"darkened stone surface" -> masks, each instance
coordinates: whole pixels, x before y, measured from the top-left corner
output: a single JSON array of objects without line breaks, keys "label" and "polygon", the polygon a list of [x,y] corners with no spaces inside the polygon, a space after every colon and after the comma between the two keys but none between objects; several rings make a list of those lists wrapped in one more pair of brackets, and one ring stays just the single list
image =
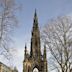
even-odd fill
[{"label": "darkened stone surface", "polygon": [[27,49],[25,45],[25,51],[23,65],[23,72],[33,72],[33,69],[36,68],[40,71],[38,72],[48,72],[48,71],[47,67],[48,69],[47,64],[46,52],[46,48],[44,45],[44,52],[42,56],[41,52],[40,39],[40,33],[38,25],[38,20],[36,10],[35,11],[33,25],[32,33],[31,42],[31,47],[30,54],[27,53]]}]

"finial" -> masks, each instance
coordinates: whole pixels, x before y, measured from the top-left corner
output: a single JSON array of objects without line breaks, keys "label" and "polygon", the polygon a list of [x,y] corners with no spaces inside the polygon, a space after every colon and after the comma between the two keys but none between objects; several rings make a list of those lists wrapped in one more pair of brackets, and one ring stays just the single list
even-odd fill
[{"label": "finial", "polygon": [[44,43],[44,59],[46,59],[46,45]]},{"label": "finial", "polygon": [[38,20],[36,10],[35,8],[34,18],[33,27],[38,28]]},{"label": "finial", "polygon": [[25,52],[24,56],[26,57],[27,51],[27,47],[25,43],[25,47],[24,54]]},{"label": "finial", "polygon": [[36,7],[35,9],[35,17],[36,15]]},{"label": "finial", "polygon": [[36,9],[35,7],[35,11],[36,13]]},{"label": "finial", "polygon": [[35,7],[35,12],[34,17],[37,18],[37,11]]},{"label": "finial", "polygon": [[26,46],[26,42],[25,45],[25,50],[27,47]]}]

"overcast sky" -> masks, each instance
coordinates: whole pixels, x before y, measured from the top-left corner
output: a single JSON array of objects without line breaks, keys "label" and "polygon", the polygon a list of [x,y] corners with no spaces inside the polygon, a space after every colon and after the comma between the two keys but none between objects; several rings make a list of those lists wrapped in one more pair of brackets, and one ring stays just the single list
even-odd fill
[{"label": "overcast sky", "polygon": [[72,0],[17,0],[17,4],[18,3],[22,5],[22,9],[18,14],[19,23],[19,27],[15,30],[14,37],[15,45],[14,43],[15,46],[14,47],[18,50],[17,55],[18,55],[18,59],[16,59],[16,65],[19,71],[20,72],[22,72],[22,67],[23,69],[22,65],[24,63],[22,63],[24,58],[23,54],[24,56],[24,46],[26,42],[28,46],[27,45],[28,49],[30,48],[29,45],[30,47],[31,33],[33,22],[33,20],[35,8],[37,9],[37,12],[39,24],[40,29],[43,25],[47,24],[48,20],[49,20],[58,16],[67,15],[72,15]]}]

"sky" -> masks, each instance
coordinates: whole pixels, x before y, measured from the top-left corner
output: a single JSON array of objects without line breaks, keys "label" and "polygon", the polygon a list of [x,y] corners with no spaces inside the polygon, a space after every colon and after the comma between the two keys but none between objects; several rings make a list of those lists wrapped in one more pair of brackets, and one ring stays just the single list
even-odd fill
[{"label": "sky", "polygon": [[[46,24],[47,24],[50,19],[55,18],[58,16],[68,15],[72,16],[72,0],[17,0],[17,3],[21,5],[22,7],[18,14],[17,13],[17,17],[19,21],[19,24],[17,29],[16,27],[13,38],[14,42],[14,46],[18,51],[17,52],[17,56],[18,56],[15,63],[16,66],[19,71],[20,72],[22,72],[22,67],[23,69],[22,64],[23,66],[24,52],[24,47],[26,42],[28,49],[28,51],[30,47],[31,33],[32,28],[33,24],[33,20],[35,9],[37,10],[38,19],[39,23],[39,27],[41,28]],[[5,62],[4,59],[3,61]]]}]

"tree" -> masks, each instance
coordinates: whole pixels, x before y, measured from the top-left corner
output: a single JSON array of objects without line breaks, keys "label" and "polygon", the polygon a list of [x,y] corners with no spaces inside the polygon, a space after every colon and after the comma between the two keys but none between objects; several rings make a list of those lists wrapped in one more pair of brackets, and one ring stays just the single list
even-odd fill
[{"label": "tree", "polygon": [[12,51],[11,47],[12,43],[11,45],[12,37],[11,39],[12,33],[12,32],[16,26],[17,22],[16,17],[16,12],[15,14],[16,9],[16,5],[15,0],[0,0],[0,55],[3,55],[5,58],[10,59],[12,54],[11,53],[11,49]]},{"label": "tree", "polygon": [[42,31],[42,38],[43,42],[45,42],[47,47],[49,50],[51,54],[50,61],[51,65],[52,63],[53,69],[54,70],[56,70],[58,72],[72,72],[72,22],[71,17],[67,16],[60,16],[62,17],[57,17],[57,18],[52,20],[46,25],[44,27]]}]

